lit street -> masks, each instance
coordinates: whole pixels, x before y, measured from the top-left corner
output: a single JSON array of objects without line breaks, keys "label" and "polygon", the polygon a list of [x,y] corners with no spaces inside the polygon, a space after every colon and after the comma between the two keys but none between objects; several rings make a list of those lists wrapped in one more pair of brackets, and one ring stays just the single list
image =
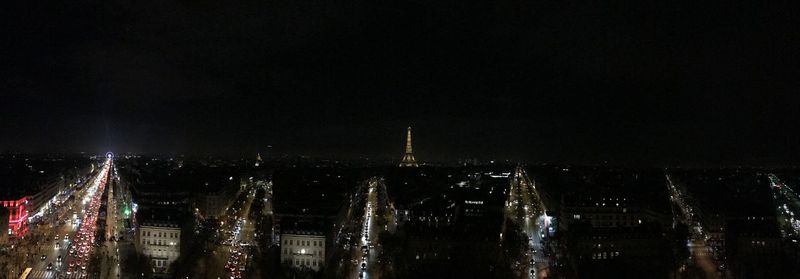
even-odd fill
[{"label": "lit street", "polygon": [[719,264],[714,259],[718,257],[714,247],[707,244],[709,236],[694,205],[691,195],[684,189],[675,184],[669,174],[665,175],[667,183],[668,191],[671,200],[678,213],[673,215],[675,219],[673,223],[682,223],[687,225],[688,233],[690,237],[685,243],[690,254],[690,262],[701,268],[707,278],[718,278],[720,273],[717,272]]},{"label": "lit street", "polygon": [[519,225],[528,239],[524,246],[527,247],[525,254],[525,259],[520,259],[519,267],[524,267],[525,272],[529,278],[546,278],[549,265],[549,261],[544,253],[543,240],[548,233],[549,225],[549,219],[545,213],[545,208],[538,193],[534,182],[528,176],[523,167],[518,166],[515,170],[510,182],[509,193],[506,209],[506,213],[508,217]]},{"label": "lit street", "polygon": [[226,210],[227,218],[221,219],[204,247],[202,255],[189,259],[198,266],[193,273],[194,278],[252,278],[249,274],[258,270],[252,270],[252,252],[257,244],[254,214],[250,214],[250,210],[253,204],[257,189],[256,187],[248,187],[241,192],[237,198]]},{"label": "lit street", "polygon": [[[385,267],[378,266],[377,255],[381,252],[377,238],[381,231],[389,230],[389,226],[394,226],[393,222],[389,223],[392,218],[385,198],[380,198],[379,195],[385,195],[385,183],[382,179],[373,177],[365,182],[365,188],[358,188],[362,190],[357,193],[356,197],[363,197],[363,208],[362,215],[355,217],[355,224],[359,224],[357,234],[357,243],[353,243],[350,247],[352,254],[349,264],[353,265],[352,274],[348,278],[378,278],[378,270]],[[387,225],[383,226],[379,226],[378,218],[382,218]],[[385,215],[380,215],[377,207],[383,207],[382,211]]]},{"label": "lit street", "polygon": [[54,278],[61,277],[78,278],[89,264],[86,260],[91,252],[91,239],[90,235],[99,205],[99,198],[106,184],[111,161],[107,159],[95,176],[86,182],[80,190],[72,192],[75,199],[69,199],[55,203],[43,215],[34,217],[29,234],[15,245],[15,250],[23,254],[22,261],[18,264],[17,269],[32,268],[29,278]]},{"label": "lit street", "polygon": [[83,216],[78,225],[77,233],[71,237],[68,253],[65,256],[66,260],[64,266],[66,269],[66,278],[80,278],[89,276],[90,265],[91,265],[90,259],[95,251],[95,243],[97,224],[97,220],[102,196],[108,183],[109,171],[112,165],[111,159],[108,159],[103,165],[101,170],[88,190],[87,194],[81,202],[85,207],[83,210]]}]

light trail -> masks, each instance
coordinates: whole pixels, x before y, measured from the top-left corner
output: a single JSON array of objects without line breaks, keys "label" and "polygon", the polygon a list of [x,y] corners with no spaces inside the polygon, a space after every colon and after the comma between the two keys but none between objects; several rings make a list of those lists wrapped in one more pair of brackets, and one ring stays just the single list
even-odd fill
[{"label": "light trail", "polygon": [[83,210],[84,214],[79,226],[78,232],[73,236],[72,243],[67,259],[68,266],[67,273],[67,278],[82,278],[87,277],[88,273],[89,258],[92,252],[95,238],[96,224],[102,196],[108,181],[108,173],[112,162],[110,158],[105,161],[103,167],[93,181],[91,185],[87,190],[87,193],[82,202],[85,207]]}]

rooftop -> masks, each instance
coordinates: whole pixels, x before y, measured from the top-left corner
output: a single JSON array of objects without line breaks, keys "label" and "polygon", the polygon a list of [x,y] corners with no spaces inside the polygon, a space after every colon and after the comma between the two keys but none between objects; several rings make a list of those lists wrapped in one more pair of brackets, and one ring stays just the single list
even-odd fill
[{"label": "rooftop", "polygon": [[91,161],[88,157],[68,156],[16,155],[0,154],[0,200],[15,200],[22,197],[35,194],[53,183],[59,182],[63,179],[74,178],[90,165]]},{"label": "rooftop", "polygon": [[166,208],[145,208],[139,210],[136,214],[137,219],[140,224],[144,226],[171,227],[180,227],[187,218],[187,212],[176,209]]}]

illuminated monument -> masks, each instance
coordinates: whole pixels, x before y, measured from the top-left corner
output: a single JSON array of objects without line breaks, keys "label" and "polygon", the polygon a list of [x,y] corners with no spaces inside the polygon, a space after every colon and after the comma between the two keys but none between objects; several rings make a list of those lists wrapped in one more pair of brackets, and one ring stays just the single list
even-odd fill
[{"label": "illuminated monument", "polygon": [[403,157],[399,165],[401,167],[418,167],[418,165],[413,154],[412,149],[411,127],[409,126],[407,129],[407,139],[405,147],[405,152]]}]

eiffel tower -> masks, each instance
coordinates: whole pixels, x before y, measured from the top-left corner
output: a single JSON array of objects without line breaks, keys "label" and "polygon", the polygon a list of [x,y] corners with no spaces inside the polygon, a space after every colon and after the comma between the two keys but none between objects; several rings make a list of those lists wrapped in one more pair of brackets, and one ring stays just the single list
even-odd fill
[{"label": "eiffel tower", "polygon": [[401,167],[418,167],[418,165],[413,154],[412,149],[411,127],[409,126],[407,129],[407,139],[405,147],[405,153],[399,165]]}]

